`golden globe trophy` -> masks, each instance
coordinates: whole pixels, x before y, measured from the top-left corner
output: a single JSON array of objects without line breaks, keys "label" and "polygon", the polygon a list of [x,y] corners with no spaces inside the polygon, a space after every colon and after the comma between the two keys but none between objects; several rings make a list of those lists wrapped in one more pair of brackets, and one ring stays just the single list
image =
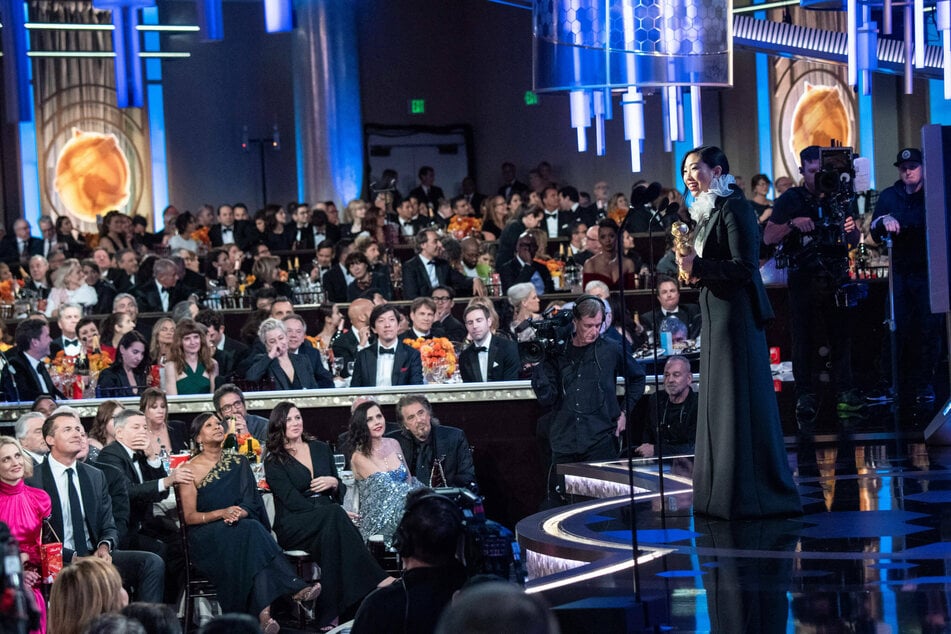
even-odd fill
[{"label": "golden globe trophy", "polygon": [[[693,237],[691,233],[690,228],[685,222],[680,221],[672,223],[670,230],[672,238],[674,251],[678,256],[682,257],[690,255],[694,253],[692,242]],[[689,275],[681,268],[679,272],[679,277],[681,284],[685,284],[689,282]]]}]

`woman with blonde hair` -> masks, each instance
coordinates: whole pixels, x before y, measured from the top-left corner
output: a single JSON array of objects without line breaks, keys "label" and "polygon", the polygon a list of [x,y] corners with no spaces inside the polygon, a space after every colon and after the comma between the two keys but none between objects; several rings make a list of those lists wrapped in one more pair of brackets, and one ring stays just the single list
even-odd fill
[{"label": "woman with blonde hair", "polygon": [[76,259],[68,259],[57,269],[52,274],[51,279],[53,287],[48,298],[45,313],[47,317],[58,317],[58,309],[61,305],[70,304],[79,304],[87,308],[95,307],[99,301],[96,291],[87,284],[80,261]]},{"label": "woman with blonde hair", "polygon": [[349,202],[344,210],[343,218],[343,222],[340,227],[341,238],[355,238],[364,230],[363,225],[363,220],[369,207],[366,201],[359,199],[354,199]]},{"label": "woman with blonde hair", "polygon": [[19,545],[21,565],[23,572],[22,579],[26,588],[32,589],[36,605],[40,612],[40,627],[33,632],[46,632],[46,605],[41,593],[40,562],[40,549],[43,521],[51,512],[51,499],[44,490],[28,486],[23,481],[32,475],[32,460],[25,457],[17,440],[9,436],[0,436],[0,521],[6,524]]},{"label": "woman with blonde hair", "polygon": [[58,574],[51,591],[49,607],[49,634],[83,634],[90,622],[103,613],[117,613],[128,604],[128,595],[122,586],[121,576],[113,564],[97,557],[85,557],[66,567]]},{"label": "woman with blonde hair", "polygon": [[483,215],[482,226],[483,235],[485,240],[496,240],[501,236],[502,230],[508,222],[509,216],[509,207],[503,196],[494,196],[487,199],[483,204],[487,207]]},{"label": "woman with blonde hair", "polygon": [[207,337],[207,331],[204,325],[198,323],[191,319],[184,319],[176,325],[174,338],[165,367],[164,387],[167,395],[213,393],[215,379],[218,373],[218,365],[214,358]]}]

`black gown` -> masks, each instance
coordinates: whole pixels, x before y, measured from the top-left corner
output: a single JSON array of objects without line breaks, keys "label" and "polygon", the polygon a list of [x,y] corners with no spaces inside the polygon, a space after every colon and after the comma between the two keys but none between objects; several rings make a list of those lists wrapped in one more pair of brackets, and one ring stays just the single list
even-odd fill
[{"label": "black gown", "polygon": [[311,479],[320,476],[338,477],[332,454],[328,445],[319,441],[310,441],[308,445],[314,472],[313,477],[305,466],[293,458],[284,461],[278,456],[271,454],[265,462],[266,479],[274,496],[275,508],[274,529],[280,544],[286,549],[306,550],[320,564],[323,591],[317,602],[317,622],[322,625],[328,623],[371,592],[386,575],[367,549],[359,532],[337,500],[327,495],[313,497],[309,489]]},{"label": "black gown", "polygon": [[801,513],[801,504],[787,460],[770,368],[764,326],[773,316],[758,269],[759,232],[754,211],[742,194],[735,188],[730,197],[718,197],[706,227],[698,227],[698,231],[707,230],[702,252],[693,262],[693,276],[699,279],[702,318],[700,372],[700,390],[694,474],[694,510],[698,513],[726,519],[795,515]]},{"label": "black gown", "polygon": [[219,461],[197,485],[196,510],[202,514],[235,505],[241,506],[249,515],[231,526],[220,520],[188,527],[188,537],[191,559],[198,569],[203,572],[216,587],[218,600],[223,612],[242,612],[256,617],[279,596],[294,594],[308,585],[295,575],[282,550],[270,535],[268,519],[247,459],[242,456],[223,454]]}]

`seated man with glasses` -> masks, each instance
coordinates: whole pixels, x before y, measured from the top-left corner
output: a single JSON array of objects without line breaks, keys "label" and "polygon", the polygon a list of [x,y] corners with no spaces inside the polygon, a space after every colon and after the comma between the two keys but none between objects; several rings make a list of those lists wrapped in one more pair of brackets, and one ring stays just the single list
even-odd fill
[{"label": "seated man with glasses", "polygon": [[436,313],[433,328],[437,328],[437,323],[441,328],[442,332],[442,336],[446,336],[450,341],[457,342],[465,341],[467,334],[466,329],[462,323],[452,315],[453,302],[455,293],[450,287],[441,285],[434,288],[432,292],[431,297],[436,306]]},{"label": "seated man with glasses", "polygon": [[221,386],[214,392],[213,401],[216,412],[220,415],[223,422],[231,418],[235,418],[235,433],[239,435],[247,431],[256,439],[263,444],[267,441],[267,433],[268,419],[256,415],[248,414],[245,407],[245,400],[243,392],[236,385],[229,383]]}]

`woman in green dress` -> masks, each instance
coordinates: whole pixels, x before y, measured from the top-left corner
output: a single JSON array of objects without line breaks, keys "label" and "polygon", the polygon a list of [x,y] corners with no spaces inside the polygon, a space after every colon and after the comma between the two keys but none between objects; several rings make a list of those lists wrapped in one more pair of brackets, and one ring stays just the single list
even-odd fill
[{"label": "woman in green dress", "polygon": [[218,373],[217,363],[213,358],[213,352],[207,340],[207,332],[205,326],[190,319],[184,319],[176,325],[174,338],[165,367],[165,391],[167,395],[208,394],[213,393],[215,380]]}]

